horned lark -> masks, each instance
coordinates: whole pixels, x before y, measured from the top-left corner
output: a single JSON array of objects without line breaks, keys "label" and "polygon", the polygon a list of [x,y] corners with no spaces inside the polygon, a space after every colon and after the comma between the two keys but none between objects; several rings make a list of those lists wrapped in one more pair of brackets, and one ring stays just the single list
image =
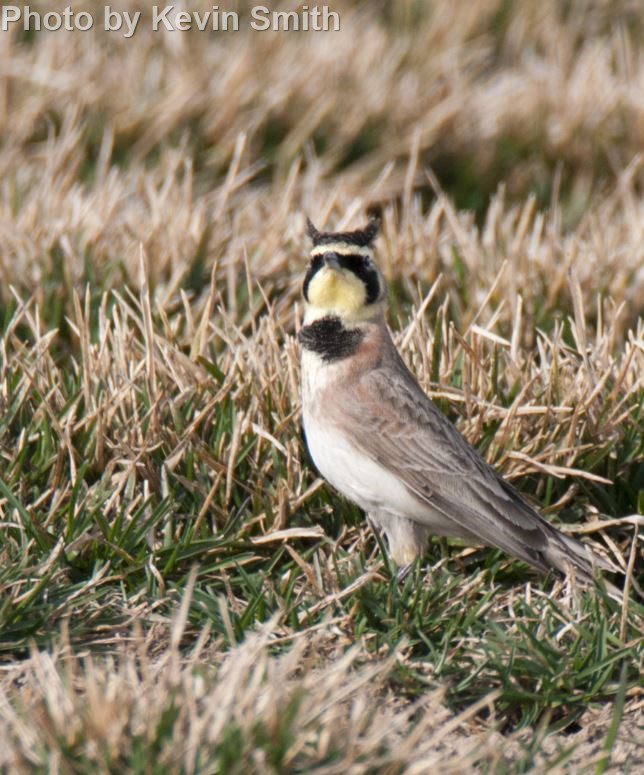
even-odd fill
[{"label": "horned lark", "polygon": [[428,398],[397,352],[385,320],[386,283],[373,258],[373,243],[379,228],[374,220],[363,230],[335,233],[318,231],[308,220],[308,233],[314,245],[303,285],[305,315],[299,338],[302,349],[302,386],[303,422],[307,445],[315,465],[330,484],[364,510],[372,524],[384,532],[391,556],[403,575],[416,558],[426,553],[429,535],[450,536],[497,547],[544,572],[554,569],[565,573],[572,570],[578,579],[589,582],[593,577],[593,564],[609,567],[577,541],[559,532],[530,507],[510,484],[494,471]]}]

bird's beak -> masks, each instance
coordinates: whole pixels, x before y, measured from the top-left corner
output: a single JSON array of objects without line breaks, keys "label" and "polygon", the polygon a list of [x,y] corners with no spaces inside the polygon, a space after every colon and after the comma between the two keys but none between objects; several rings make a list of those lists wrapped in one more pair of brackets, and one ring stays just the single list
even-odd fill
[{"label": "bird's beak", "polygon": [[341,268],[338,258],[336,254],[332,252],[324,253],[323,258],[325,265],[334,270],[340,270]]}]

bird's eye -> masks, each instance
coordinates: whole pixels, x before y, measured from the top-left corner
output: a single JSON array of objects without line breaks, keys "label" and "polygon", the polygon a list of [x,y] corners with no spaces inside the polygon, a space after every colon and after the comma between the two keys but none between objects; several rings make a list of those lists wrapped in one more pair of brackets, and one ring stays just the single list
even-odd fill
[{"label": "bird's eye", "polygon": [[308,288],[311,281],[314,276],[320,269],[323,265],[324,261],[322,255],[315,255],[312,259],[307,270],[303,286],[303,293],[304,297],[308,302]]},{"label": "bird's eye", "polygon": [[324,260],[322,256],[318,254],[312,260],[310,266],[310,271],[311,275],[315,274],[322,266],[324,262]]}]

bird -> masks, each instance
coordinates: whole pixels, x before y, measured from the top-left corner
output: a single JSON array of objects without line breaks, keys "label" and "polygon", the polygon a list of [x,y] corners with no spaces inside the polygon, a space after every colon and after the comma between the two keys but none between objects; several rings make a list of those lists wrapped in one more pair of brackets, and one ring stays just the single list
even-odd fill
[{"label": "bird", "polygon": [[495,547],[544,573],[573,576],[586,585],[595,582],[595,568],[617,570],[576,539],[562,533],[542,517],[472,446],[426,394],[399,354],[386,321],[387,284],[374,258],[374,243],[379,231],[379,221],[372,218],[362,230],[332,232],[319,231],[307,217],[307,232],[313,244],[303,283],[304,315],[298,336],[301,353],[302,423],[306,445],[315,467],[336,490],[364,510],[373,529],[384,534],[390,558],[396,563],[398,579],[402,582],[416,560],[428,551],[430,535],[460,538],[470,543]]}]

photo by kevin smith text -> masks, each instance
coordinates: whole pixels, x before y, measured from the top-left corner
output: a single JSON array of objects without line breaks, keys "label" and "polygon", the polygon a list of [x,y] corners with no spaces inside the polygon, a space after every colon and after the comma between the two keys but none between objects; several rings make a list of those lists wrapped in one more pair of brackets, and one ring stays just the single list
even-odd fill
[{"label": "photo by kevin smith text", "polygon": [[0,29],[5,32],[15,26],[27,31],[89,30],[99,23],[105,31],[119,32],[126,38],[131,38],[141,26],[148,24],[153,31],[239,31],[241,24],[247,24],[250,29],[258,31],[272,30],[289,32],[302,31],[340,31],[340,15],[326,5],[309,7],[303,4],[298,10],[286,11],[273,11],[264,5],[253,6],[245,19],[237,12],[222,10],[214,4],[209,10],[186,11],[175,5],[152,6],[144,19],[141,11],[114,10],[110,5],[105,5],[99,18],[89,11],[76,11],[69,5],[61,11],[34,10],[29,6],[2,5],[0,9]]}]

